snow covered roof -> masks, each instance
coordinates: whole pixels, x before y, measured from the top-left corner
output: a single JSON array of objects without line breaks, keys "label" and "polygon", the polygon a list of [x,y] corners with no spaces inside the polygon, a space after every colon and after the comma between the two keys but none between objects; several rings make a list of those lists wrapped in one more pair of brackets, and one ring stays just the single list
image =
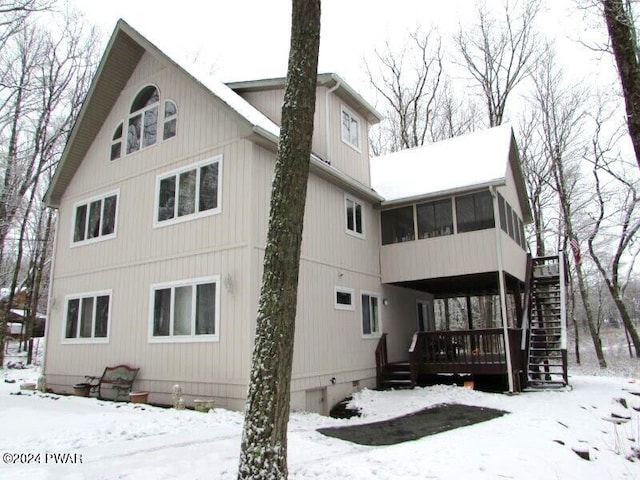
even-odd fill
[{"label": "snow covered roof", "polygon": [[197,81],[247,121],[253,125],[259,127],[273,135],[279,136],[279,127],[267,117],[228,86],[220,80],[208,72],[202,69],[201,64],[195,63],[187,66],[183,65],[178,65]]},{"label": "snow covered roof", "polygon": [[446,193],[486,185],[500,185],[505,184],[512,140],[512,127],[508,124],[456,137],[432,144],[377,157],[371,160],[372,187],[388,201]]},{"label": "snow covered roof", "polygon": [[[111,37],[65,148],[60,162],[45,198],[49,206],[58,207],[62,196],[110,112],[112,107],[134,71],[145,52],[149,52],[157,58],[180,69],[213,94],[252,126],[254,132],[273,144],[277,143],[279,136],[279,127],[258,110],[230,88],[197,64],[186,66],[178,64],[129,25],[121,19],[117,24]],[[375,200],[380,199],[369,187],[346,177],[334,168],[326,168],[319,159],[312,159],[312,168],[336,181],[344,183],[347,187]]]}]

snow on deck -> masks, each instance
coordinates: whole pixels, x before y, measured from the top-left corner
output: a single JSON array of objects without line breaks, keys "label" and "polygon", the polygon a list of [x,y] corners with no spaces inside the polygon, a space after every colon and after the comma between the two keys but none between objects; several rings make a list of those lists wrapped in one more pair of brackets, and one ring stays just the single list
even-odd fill
[{"label": "snow on deck", "polygon": [[506,124],[497,127],[449,139],[432,144],[377,157],[371,160],[372,187],[388,201],[438,193],[483,184],[504,182],[506,177],[512,130],[511,125]]}]

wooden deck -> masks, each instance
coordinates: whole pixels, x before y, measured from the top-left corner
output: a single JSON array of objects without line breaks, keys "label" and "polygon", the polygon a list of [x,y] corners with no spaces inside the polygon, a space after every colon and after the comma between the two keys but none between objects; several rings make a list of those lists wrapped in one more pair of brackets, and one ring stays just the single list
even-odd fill
[{"label": "wooden deck", "polygon": [[[376,351],[376,363],[379,389],[383,386],[416,386],[420,375],[448,374],[497,375],[506,375],[508,371],[505,351],[504,332],[502,328],[489,329],[448,331],[426,332],[415,332],[409,352],[409,362],[388,363],[386,348],[386,336],[382,337]],[[520,389],[519,377],[523,367],[523,357],[521,347],[522,329],[508,329],[511,362],[516,390]],[[406,372],[406,377],[402,378],[402,371]]]},{"label": "wooden deck", "polygon": [[[422,374],[453,373],[488,374],[507,374],[507,358],[505,351],[504,332],[502,328],[491,329],[427,332],[415,332],[409,352],[409,358],[413,377]],[[522,368],[521,342],[521,329],[508,329],[511,360],[514,373]]]}]

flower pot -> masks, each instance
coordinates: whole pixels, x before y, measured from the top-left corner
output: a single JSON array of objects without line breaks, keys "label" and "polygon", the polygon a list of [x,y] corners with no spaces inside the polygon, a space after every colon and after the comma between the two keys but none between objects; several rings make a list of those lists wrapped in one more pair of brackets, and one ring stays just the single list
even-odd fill
[{"label": "flower pot", "polygon": [[86,383],[78,383],[80,384],[75,384],[73,387],[73,394],[76,396],[88,397],[90,392],[91,385],[90,385]]},{"label": "flower pot", "polygon": [[130,401],[133,403],[147,403],[149,392],[144,392],[140,391],[142,392],[131,392],[129,393]]},{"label": "flower pot", "polygon": [[213,409],[216,402],[212,400],[208,400],[194,399],[194,409],[197,411],[201,412],[206,413]]}]

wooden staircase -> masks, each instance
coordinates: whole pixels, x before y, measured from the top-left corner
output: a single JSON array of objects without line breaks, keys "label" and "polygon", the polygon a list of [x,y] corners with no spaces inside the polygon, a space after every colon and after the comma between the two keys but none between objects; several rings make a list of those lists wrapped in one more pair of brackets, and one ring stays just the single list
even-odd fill
[{"label": "wooden staircase", "polygon": [[536,258],[532,259],[532,271],[530,293],[528,344],[526,354],[526,364],[527,386],[532,389],[541,389],[562,388],[568,386],[566,331],[566,315],[565,294],[566,282],[564,257],[562,252],[557,256]]},{"label": "wooden staircase", "polygon": [[395,362],[393,363],[389,363],[383,368],[381,381],[378,387],[380,389],[390,389],[409,388],[413,388],[414,386],[411,379],[411,370],[409,362]]},{"label": "wooden staircase", "polygon": [[376,360],[376,373],[377,371],[376,388],[379,390],[393,388],[413,388],[415,384],[412,379],[411,374],[411,364],[408,362],[388,362],[386,338],[387,334],[383,333],[378,343],[375,354]]}]

